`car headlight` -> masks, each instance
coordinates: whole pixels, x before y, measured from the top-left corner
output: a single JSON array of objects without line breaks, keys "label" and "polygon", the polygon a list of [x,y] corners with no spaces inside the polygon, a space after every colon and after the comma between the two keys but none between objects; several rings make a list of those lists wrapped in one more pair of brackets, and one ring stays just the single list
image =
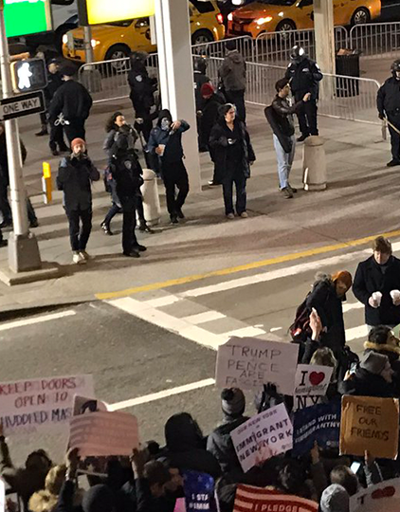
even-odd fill
[{"label": "car headlight", "polygon": [[66,34],[65,33],[62,37],[62,42],[63,44],[67,44],[68,42],[68,35]]},{"label": "car headlight", "polygon": [[261,25],[269,22],[272,21],[273,18],[271,16],[267,16],[267,17],[257,19],[256,22],[259,25]]},{"label": "car headlight", "polygon": [[100,44],[100,41],[99,41],[95,39],[91,39],[91,44],[92,48],[96,48],[95,47]]}]

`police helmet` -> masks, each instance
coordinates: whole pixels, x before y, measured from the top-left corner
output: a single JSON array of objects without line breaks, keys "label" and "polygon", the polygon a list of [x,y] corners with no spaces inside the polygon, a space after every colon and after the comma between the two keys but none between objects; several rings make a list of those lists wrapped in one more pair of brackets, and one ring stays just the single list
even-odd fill
[{"label": "police helmet", "polygon": [[298,60],[302,58],[306,55],[306,53],[303,47],[299,45],[295,45],[292,49],[290,55],[293,60]]},{"label": "police helmet", "polygon": [[391,69],[393,72],[400,71],[400,59],[398,59],[394,61],[391,66]]},{"label": "police helmet", "polygon": [[206,72],[207,66],[207,58],[204,56],[196,56],[194,59],[194,70],[204,74]]}]

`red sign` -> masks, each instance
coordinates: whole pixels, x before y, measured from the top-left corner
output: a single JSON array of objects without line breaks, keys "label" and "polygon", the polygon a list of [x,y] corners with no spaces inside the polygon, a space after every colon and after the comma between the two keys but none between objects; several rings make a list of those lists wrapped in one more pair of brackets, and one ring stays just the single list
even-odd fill
[{"label": "red sign", "polygon": [[271,512],[275,511],[294,512],[318,512],[318,503],[297,496],[281,494],[273,491],[251,486],[243,485],[239,485],[236,492],[234,508],[234,512]]}]

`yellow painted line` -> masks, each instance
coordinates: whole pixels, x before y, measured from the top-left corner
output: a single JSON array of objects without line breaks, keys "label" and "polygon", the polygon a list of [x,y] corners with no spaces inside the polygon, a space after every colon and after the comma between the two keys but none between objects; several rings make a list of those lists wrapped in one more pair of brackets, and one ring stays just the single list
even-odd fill
[{"label": "yellow painted line", "polygon": [[[210,277],[220,276],[224,276],[236,273],[296,260],[346,248],[360,246],[372,241],[379,235],[370,236],[346,242],[330,245],[289,254],[228,268],[212,271],[202,274],[196,274],[166,281],[158,282],[113,292],[99,293],[95,295],[98,300],[109,300],[124,297],[138,293],[176,286],[206,279]],[[387,238],[400,236],[400,230],[397,230],[381,234]]]}]

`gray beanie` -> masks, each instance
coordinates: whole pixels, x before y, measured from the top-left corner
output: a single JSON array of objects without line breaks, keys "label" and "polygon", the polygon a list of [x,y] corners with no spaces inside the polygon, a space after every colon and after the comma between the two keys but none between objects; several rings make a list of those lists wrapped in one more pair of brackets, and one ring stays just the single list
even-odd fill
[{"label": "gray beanie", "polygon": [[245,397],[241,389],[237,388],[226,388],[221,391],[222,408],[223,412],[229,416],[239,416],[243,414],[245,407]]},{"label": "gray beanie", "polygon": [[344,487],[338,484],[332,484],[325,489],[322,494],[320,502],[320,506],[321,512],[349,512],[350,508],[350,499],[349,495]]},{"label": "gray beanie", "polygon": [[388,357],[382,354],[375,352],[371,351],[364,355],[360,363],[360,367],[366,370],[375,375],[380,375],[389,361]]}]

